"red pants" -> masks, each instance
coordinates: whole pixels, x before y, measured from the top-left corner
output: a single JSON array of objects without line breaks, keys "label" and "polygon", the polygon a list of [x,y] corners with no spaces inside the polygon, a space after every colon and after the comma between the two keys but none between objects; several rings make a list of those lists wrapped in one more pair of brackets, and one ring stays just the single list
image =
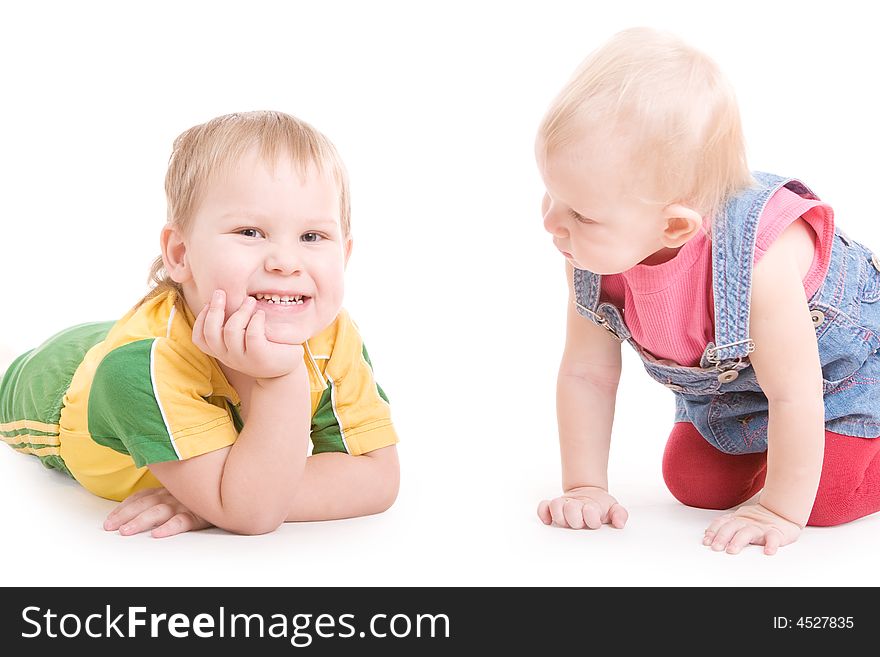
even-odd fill
[{"label": "red pants", "polygon": [[[766,471],[766,453],[732,455],[719,451],[708,443],[689,422],[675,423],[666,446],[662,464],[664,480],[671,493],[685,505],[710,509],[728,509],[739,505],[750,498],[763,487]],[[817,496],[807,524],[813,526],[830,526],[844,523],[880,511],[880,440],[845,436],[826,430],[825,453]]]}]

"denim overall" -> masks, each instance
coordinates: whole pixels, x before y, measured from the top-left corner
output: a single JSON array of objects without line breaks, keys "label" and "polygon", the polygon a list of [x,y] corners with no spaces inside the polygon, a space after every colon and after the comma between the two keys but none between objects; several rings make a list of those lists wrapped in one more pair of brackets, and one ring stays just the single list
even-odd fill
[{"label": "denim overall", "polygon": [[[758,184],[731,198],[713,223],[712,252],[715,340],[707,345],[696,368],[660,362],[634,342],[618,308],[607,302],[599,303],[601,276],[585,270],[574,269],[574,286],[578,313],[611,332],[619,341],[628,341],[638,352],[650,376],[674,391],[676,406],[675,421],[690,421],[708,442],[726,454],[758,453],[767,450],[768,402],[758,384],[748,356],[756,347],[749,335],[751,284],[758,221],[768,200],[782,185],[806,198],[818,198],[799,181],[764,173],[753,173]],[[880,258],[835,228],[830,265],[822,285],[809,300],[822,366],[826,430],[851,436],[873,438],[880,435],[880,295]]]}]

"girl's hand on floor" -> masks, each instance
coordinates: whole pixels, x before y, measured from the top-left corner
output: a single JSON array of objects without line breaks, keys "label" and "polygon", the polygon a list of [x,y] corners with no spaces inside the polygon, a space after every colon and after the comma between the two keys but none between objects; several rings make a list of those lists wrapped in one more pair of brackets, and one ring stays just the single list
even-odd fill
[{"label": "girl's hand on floor", "polygon": [[193,513],[176,499],[164,488],[153,488],[139,491],[128,497],[107,516],[103,526],[106,531],[118,530],[121,535],[131,535],[150,530],[154,538],[166,537],[185,532],[212,527],[210,523]]},{"label": "girl's hand on floor", "polygon": [[610,524],[616,528],[623,528],[628,518],[628,512],[606,491],[597,487],[580,487],[567,491],[563,496],[550,500],[543,500],[538,506],[538,517],[547,525],[553,523],[561,527],[598,529],[604,524]]},{"label": "girl's hand on floor", "polygon": [[802,530],[800,526],[776,514],[759,504],[742,506],[734,512],[720,516],[706,529],[703,544],[717,551],[725,550],[730,554],[736,554],[749,544],[764,545],[764,555],[774,555],[778,547],[787,545],[796,541]]}]

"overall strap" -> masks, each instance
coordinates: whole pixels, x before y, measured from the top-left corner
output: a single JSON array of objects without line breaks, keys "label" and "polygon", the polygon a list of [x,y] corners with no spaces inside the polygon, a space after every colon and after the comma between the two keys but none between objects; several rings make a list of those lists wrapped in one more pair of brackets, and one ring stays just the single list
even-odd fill
[{"label": "overall strap", "polygon": [[606,303],[600,305],[601,285],[601,275],[585,270],[574,268],[573,273],[573,283],[575,294],[575,306],[579,314],[607,330],[617,339],[621,341],[628,339],[630,335],[620,315],[619,311],[610,304]]},{"label": "overall strap", "polygon": [[582,315],[593,321],[598,323],[600,317],[596,312],[600,296],[601,286],[601,276],[586,270],[579,269],[575,267],[573,273],[573,280],[575,295],[575,301],[578,312]]},{"label": "overall strap", "polygon": [[759,220],[771,196],[792,180],[768,173],[754,172],[753,176],[758,184],[732,197],[712,223],[712,255],[715,332],[715,343],[706,349],[706,359],[715,365],[728,361],[744,358],[755,349],[749,333],[751,290],[755,248]]}]

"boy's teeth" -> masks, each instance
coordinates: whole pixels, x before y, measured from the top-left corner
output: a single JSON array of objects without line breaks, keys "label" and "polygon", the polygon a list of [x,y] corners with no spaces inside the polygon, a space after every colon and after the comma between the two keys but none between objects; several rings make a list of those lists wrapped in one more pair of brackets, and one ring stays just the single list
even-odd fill
[{"label": "boy's teeth", "polygon": [[269,295],[261,293],[258,293],[254,295],[257,300],[264,300],[270,303],[284,304],[291,305],[296,304],[298,305],[303,303],[302,295],[291,296],[285,295]]}]

